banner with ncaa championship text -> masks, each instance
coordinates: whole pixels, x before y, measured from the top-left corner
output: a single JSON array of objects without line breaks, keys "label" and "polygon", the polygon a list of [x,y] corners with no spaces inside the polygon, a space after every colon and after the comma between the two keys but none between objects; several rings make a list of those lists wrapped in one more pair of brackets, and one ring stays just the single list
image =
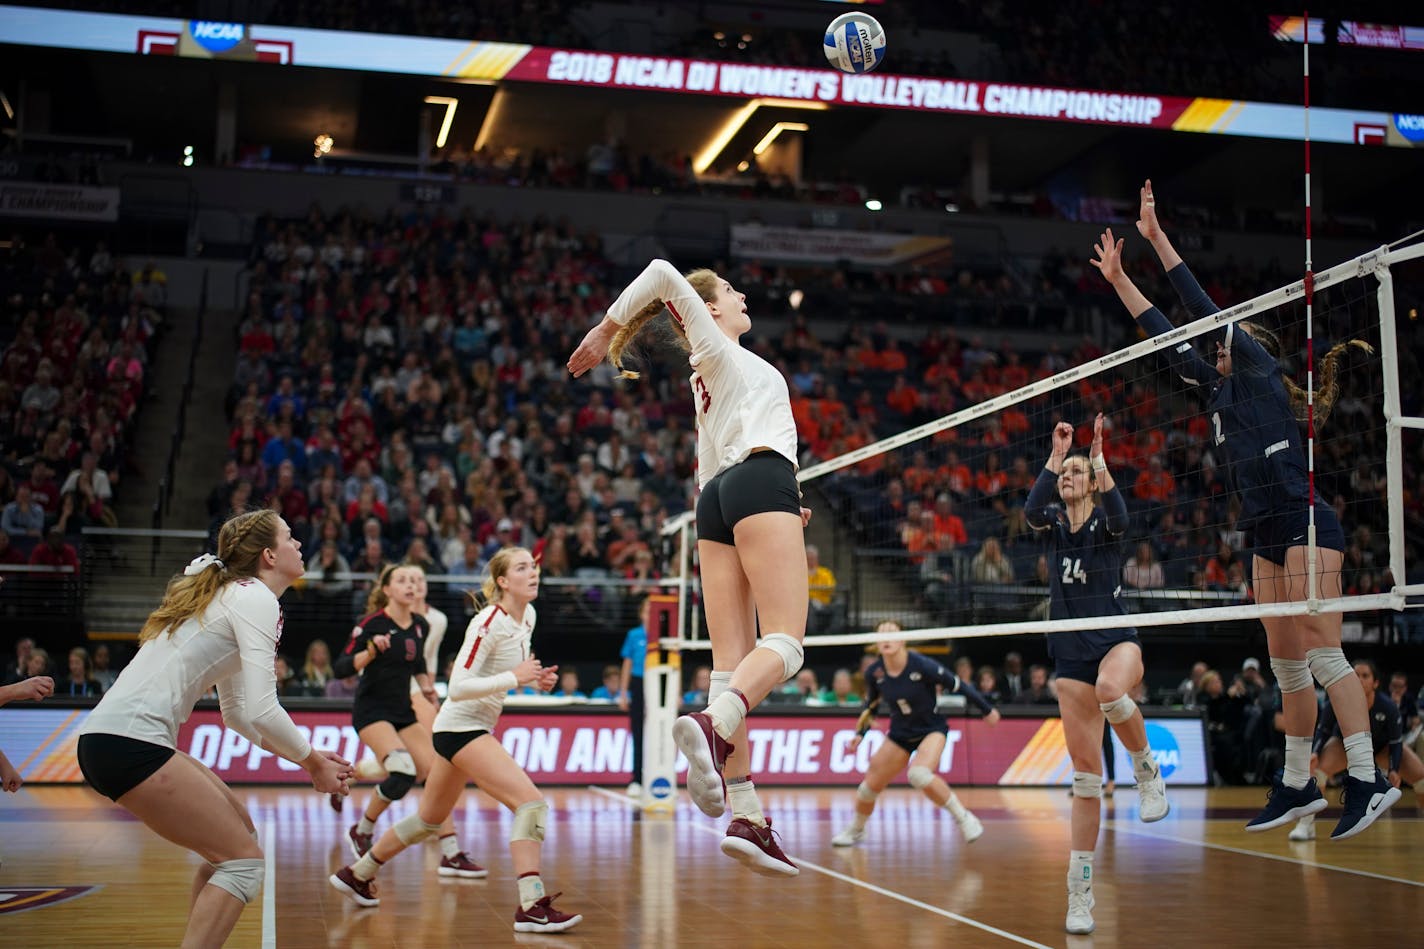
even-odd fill
[{"label": "banner with ncaa championship text", "polygon": [[0,181],[0,215],[58,220],[117,221],[119,215],[120,193],[119,188],[59,185],[27,184],[10,181]]},{"label": "banner with ncaa championship text", "polygon": [[[628,782],[632,749],[624,716],[573,711],[508,711],[502,716],[495,734],[512,756],[539,783],[552,785],[621,784]],[[951,785],[1062,785],[1070,782],[1072,771],[1059,718],[1005,718],[993,729],[977,718],[948,718],[949,736],[938,770]],[[845,747],[854,733],[854,708],[844,716],[754,715],[748,720],[752,770],[759,784],[853,786],[859,782],[871,756],[885,739],[883,719],[853,754]],[[0,727],[7,755],[28,783],[77,783],[83,781],[75,759],[79,729],[89,710],[37,707],[0,709]],[[178,745],[229,783],[307,783],[306,774],[298,767],[252,745],[247,739],[223,726],[217,711],[197,710],[180,729]],[[1148,736],[1168,784],[1206,784],[1208,774],[1203,723],[1199,718],[1147,716]],[[353,761],[370,755],[352,727],[349,712],[292,711],[293,720],[317,749],[336,752]],[[1131,774],[1131,762],[1118,744],[1118,773]]]},{"label": "banner with ncaa championship text", "polygon": [[753,224],[732,224],[730,231],[730,252],[733,257],[769,262],[832,264],[848,261],[857,266],[945,266],[952,260],[953,242],[951,237],[832,229],[810,229]]}]

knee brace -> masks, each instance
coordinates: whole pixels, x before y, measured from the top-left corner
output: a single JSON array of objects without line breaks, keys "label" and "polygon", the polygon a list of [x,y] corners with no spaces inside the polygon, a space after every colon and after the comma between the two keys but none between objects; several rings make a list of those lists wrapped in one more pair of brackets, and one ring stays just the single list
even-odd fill
[{"label": "knee brace", "polygon": [[790,635],[783,633],[771,633],[763,636],[757,648],[767,649],[773,652],[781,659],[783,666],[783,682],[792,679],[804,664],[804,651],[802,643]]},{"label": "knee brace", "polygon": [[1319,647],[1307,651],[1306,660],[1310,671],[1321,686],[1327,689],[1337,682],[1353,674],[1353,668],[1346,659],[1340,647]]},{"label": "knee brace", "polygon": [[1111,702],[1105,703],[1100,703],[1100,708],[1110,724],[1117,724],[1130,720],[1137,709],[1135,702],[1125,694]]},{"label": "knee brace", "polygon": [[730,683],[733,675],[733,671],[712,671],[710,675],[710,681],[708,693],[708,704],[730,689]]},{"label": "knee brace", "polygon": [[1087,772],[1073,771],[1072,793],[1074,797],[1089,799],[1094,798],[1101,798],[1102,794],[1103,779],[1101,775]]},{"label": "knee brace", "polygon": [[251,902],[260,891],[265,873],[265,862],[262,857],[236,859],[214,864],[214,872],[207,882],[224,890],[245,904]]},{"label": "knee brace", "polygon": [[1306,660],[1273,658],[1269,660],[1272,671],[1283,694],[1307,690],[1311,688],[1313,682],[1310,667]]},{"label": "knee brace", "polygon": [[930,768],[920,765],[909,767],[907,774],[908,781],[912,788],[922,790],[930,784],[931,784],[934,778],[934,773]]},{"label": "knee brace", "polygon": [[388,801],[396,801],[402,799],[416,783],[416,768],[413,759],[405,749],[396,749],[389,753],[382,763],[388,775],[377,787],[378,792]]},{"label": "knee brace", "polygon": [[429,824],[422,820],[416,812],[397,821],[392,828],[399,840],[406,846],[410,846],[420,842],[436,834],[440,828],[440,824]]},{"label": "knee brace", "polygon": [[873,789],[865,782],[861,782],[856,789],[856,793],[857,799],[863,802],[873,804],[876,800],[878,796],[878,792]]},{"label": "knee brace", "polygon": [[510,841],[529,840],[541,842],[545,839],[545,827],[547,812],[547,803],[543,800],[521,804],[515,811]]}]

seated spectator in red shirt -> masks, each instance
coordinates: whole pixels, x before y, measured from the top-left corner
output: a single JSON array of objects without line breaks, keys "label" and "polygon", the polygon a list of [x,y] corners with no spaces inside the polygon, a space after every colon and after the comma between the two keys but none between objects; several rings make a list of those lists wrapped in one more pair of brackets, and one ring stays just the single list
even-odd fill
[{"label": "seated spectator in red shirt", "polygon": [[957,451],[951,450],[947,453],[945,463],[939,468],[937,473],[940,484],[956,497],[962,500],[968,497],[974,486],[974,477],[969,467],[960,461]]},{"label": "seated spectator in red shirt", "polygon": [[1160,504],[1169,502],[1173,498],[1176,488],[1175,479],[1171,472],[1165,469],[1160,456],[1154,454],[1148,462],[1148,466],[1139,473],[1132,492],[1137,499]]},{"label": "seated spectator in red shirt", "polygon": [[375,487],[371,484],[365,484],[360,487],[356,500],[348,504],[343,520],[349,525],[357,522],[364,523],[368,519],[373,517],[383,524],[388,522],[388,510],[385,504],[378,500]]},{"label": "seated spectator in red shirt", "polygon": [[960,381],[959,371],[951,361],[951,355],[947,350],[940,353],[938,359],[924,372],[924,381],[927,385],[936,386],[942,382],[947,382],[952,386],[958,385]]},{"label": "seated spectator in red shirt", "polygon": [[309,512],[308,500],[304,491],[296,484],[295,467],[291,461],[284,461],[278,466],[276,482],[266,499],[265,506],[277,510],[286,521],[294,527],[308,522]]},{"label": "seated spectator in red shirt", "polygon": [[902,471],[901,478],[905,487],[913,494],[917,495],[934,482],[936,475],[935,470],[929,467],[926,452],[917,450],[912,457],[911,464]]},{"label": "seated spectator in red shirt", "polygon": [[1000,370],[1000,382],[1007,391],[1012,391],[1027,385],[1029,378],[1028,368],[1021,364],[1019,353],[1011,349],[1006,349],[1003,354],[1005,363]]},{"label": "seated spectator in red shirt", "polygon": [[37,545],[30,555],[29,563],[34,566],[63,567],[72,567],[75,574],[79,571],[80,563],[77,551],[72,545],[66,542],[62,528],[55,526],[48,530],[43,543]]},{"label": "seated spectator in red shirt", "polygon": [[902,373],[908,368],[908,362],[904,353],[894,343],[887,343],[884,349],[880,350],[876,353],[876,363],[879,369],[886,373]]},{"label": "seated spectator in red shirt", "polygon": [[887,405],[903,417],[911,416],[918,411],[921,401],[921,396],[918,390],[911,386],[903,375],[899,375],[895,379],[892,389],[885,397]]},{"label": "seated spectator in red shirt", "polygon": [[934,521],[934,529],[939,551],[947,551],[969,542],[963,521],[954,511],[954,501],[948,493],[941,493],[937,496],[933,513]]},{"label": "seated spectator in red shirt", "polygon": [[1009,480],[1007,472],[1001,468],[998,452],[992,450],[985,458],[985,467],[975,475],[974,486],[977,493],[984,498],[992,498],[998,496],[1007,488]]}]

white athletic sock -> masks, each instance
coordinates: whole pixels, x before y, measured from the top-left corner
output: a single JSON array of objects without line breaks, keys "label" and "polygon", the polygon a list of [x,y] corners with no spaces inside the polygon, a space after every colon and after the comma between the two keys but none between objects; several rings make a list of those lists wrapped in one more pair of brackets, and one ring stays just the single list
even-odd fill
[{"label": "white athletic sock", "polygon": [[357,828],[357,832],[361,834],[372,834],[374,831],[374,821],[366,816],[364,812],[358,822]]},{"label": "white athletic sock", "polygon": [[1136,775],[1152,776],[1156,770],[1156,766],[1151,747],[1149,743],[1142,750],[1128,752]]},{"label": "white athletic sock", "polygon": [[759,801],[754,784],[748,776],[739,778],[728,778],[726,784],[728,801],[732,807],[733,818],[744,818],[758,826],[765,826],[766,820]]},{"label": "white athletic sock", "polygon": [[440,837],[439,843],[443,858],[454,858],[460,851],[458,837],[454,832]]},{"label": "white athletic sock", "polygon": [[519,876],[517,880],[518,890],[522,909],[529,910],[537,901],[545,896],[545,889],[538,871],[534,871]]},{"label": "white athletic sock", "polygon": [[740,693],[732,689],[721,695],[707,707],[707,714],[711,717],[714,729],[723,740],[728,740],[744,721],[748,710],[747,702]]},{"label": "white athletic sock", "polygon": [[968,813],[953,791],[951,791],[947,800],[943,806],[951,813],[956,820],[963,820]]},{"label": "white athletic sock", "polygon": [[852,831],[857,832],[863,831],[868,821],[870,815],[863,814],[857,811],[853,817],[851,828]]},{"label": "white athletic sock", "polygon": [[350,866],[354,875],[361,880],[366,881],[372,879],[376,874],[381,864],[373,855],[371,851],[369,851]]},{"label": "white athletic sock", "polygon": [[1070,888],[1084,888],[1091,887],[1093,874],[1094,851],[1084,851],[1072,850],[1070,854],[1069,868],[1067,878]]},{"label": "white athletic sock", "polygon": [[1309,763],[1312,738],[1287,735],[1285,739],[1285,753],[1283,775],[1284,786],[1294,789],[1303,789],[1309,781]]},{"label": "white athletic sock", "polygon": [[1347,757],[1349,775],[1361,781],[1374,782],[1377,768],[1374,761],[1371,735],[1369,731],[1363,731],[1344,737],[1343,744]]}]

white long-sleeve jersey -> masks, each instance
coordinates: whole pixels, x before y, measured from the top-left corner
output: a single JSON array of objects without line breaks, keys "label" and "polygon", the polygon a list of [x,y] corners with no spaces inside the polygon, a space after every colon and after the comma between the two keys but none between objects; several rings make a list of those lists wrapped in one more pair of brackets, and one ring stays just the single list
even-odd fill
[{"label": "white long-sleeve jersey", "polygon": [[756,447],[771,448],[797,466],[797,434],[786,381],[775,367],[722,333],[697,291],[667,260],[654,260],[619,296],[607,313],[621,327],[653,300],[663,301],[686,334],[692,349],[689,362],[694,371],[689,380],[696,409],[698,440],[698,479],[700,488],[721,471],[746,459]]},{"label": "white long-sleeve jersey", "polygon": [[144,644],[84,722],[79,733],[115,734],[177,749],[177,731],[204,692],[216,684],[224,724],[254,743],[297,763],[310,755],[311,747],[277,700],[274,657],[283,626],[279,601],[266,585],[255,579],[244,579],[225,584],[202,614]]},{"label": "white long-sleeve jersey", "polygon": [[532,605],[526,605],[522,622],[514,619],[497,603],[483,608],[470,622],[463,643],[455,658],[446,700],[437,714],[433,727],[434,732],[493,731],[504,705],[506,693],[519,685],[512,669],[529,657],[536,614]]},{"label": "white long-sleeve jersey", "polygon": [[[439,673],[438,661],[439,650],[448,626],[448,617],[438,608],[428,605],[424,613],[429,629],[423,649],[423,654],[427,671],[433,683]],[[411,695],[420,694],[421,690],[417,678],[411,676]]]}]

